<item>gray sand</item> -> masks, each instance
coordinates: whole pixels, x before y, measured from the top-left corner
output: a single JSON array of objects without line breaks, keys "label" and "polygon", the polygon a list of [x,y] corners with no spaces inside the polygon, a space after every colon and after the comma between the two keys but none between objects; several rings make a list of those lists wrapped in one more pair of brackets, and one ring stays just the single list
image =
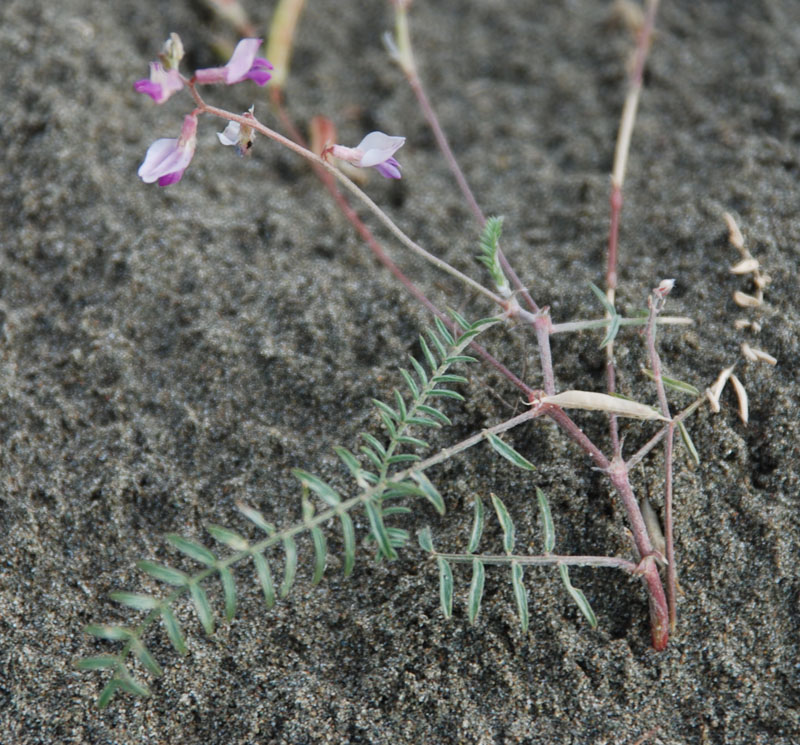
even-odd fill
[{"label": "gray sand", "polygon": [[[450,622],[440,616],[436,571],[414,546],[397,562],[375,564],[363,545],[352,578],[342,579],[337,534],[325,580],[311,588],[309,544],[301,543],[302,567],[295,592],[267,613],[249,567],[236,573],[241,604],[235,621],[206,638],[186,602],[178,605],[191,653],[181,661],[158,626],[147,640],[165,670],[148,700],[121,695],[102,713],[93,706],[106,676],[73,670],[74,659],[115,649],[82,633],[86,623],[131,623],[137,617],[107,599],[113,590],[156,591],[134,566],[139,558],[181,563],[162,536],[172,531],[209,542],[202,526],[213,521],[250,533],[234,502],[243,499],[283,526],[300,517],[299,490],[290,468],[306,467],[350,494],[351,485],[331,449],[339,443],[355,449],[360,430],[380,431],[370,398],[389,397],[428,317],[376,264],[304,163],[263,138],[244,162],[216,145],[217,122],[203,118],[197,155],[181,183],[164,190],[140,183],[135,172],[152,139],[175,135],[190,104],[184,95],[158,107],[131,88],[170,31],[179,31],[190,54],[184,69],[214,65],[209,44],[229,32],[199,2],[5,0],[0,15],[0,135],[0,742],[5,743],[207,743],[558,743],[630,745],[655,726],[650,744],[725,743],[785,745],[800,742],[797,387],[800,94],[800,6],[793,0],[702,3],[664,0],[631,154],[622,229],[620,308],[632,313],[662,277],[678,279],[668,310],[698,320],[691,329],[663,330],[659,343],[668,373],[706,387],[746,341],[777,356],[778,367],[740,363],[737,372],[750,393],[751,424],[739,422],[731,390],[717,416],[704,411],[689,423],[703,462],[695,467],[679,446],[675,474],[680,628],[664,654],[650,650],[646,598],[639,584],[611,571],[573,571],[599,617],[599,630],[589,630],[552,571],[528,571],[531,631],[520,632],[506,573],[488,571],[484,604],[475,628],[463,608],[469,574],[456,571],[457,608]],[[524,280],[557,320],[597,316],[588,281],[602,284],[611,162],[631,41],[605,2],[417,1],[411,15],[421,71],[479,200],[488,213],[505,215],[505,249]],[[407,136],[400,184],[371,177],[366,191],[423,245],[477,276],[476,231],[407,88],[378,41],[392,21],[386,3],[309,2],[296,52],[288,102],[300,122],[322,112],[336,121],[345,144],[376,128]],[[407,529],[431,524],[438,547],[464,550],[474,494],[503,496],[516,520],[520,550],[542,550],[534,485],[547,491],[563,552],[629,554],[621,506],[581,453],[549,424],[515,431],[508,439],[539,468],[532,478],[511,469],[485,446],[431,473],[448,502],[446,518],[422,506]],[[440,447],[512,415],[520,395],[498,376],[474,365],[465,406],[447,406],[455,425],[433,440]],[[726,209],[737,216],[749,247],[772,278],[763,308],[744,312],[730,298],[753,287],[727,270],[737,259],[721,218]],[[602,357],[595,334],[554,340],[559,385],[602,390]],[[436,299],[476,317],[489,309],[386,240],[388,249]],[[515,330],[488,336],[487,343],[509,366],[539,386],[532,339]],[[637,370],[645,359],[638,334],[625,332],[618,348],[623,391],[652,396]],[[209,100],[271,120],[264,92],[249,84],[209,92]],[[661,505],[658,453],[634,476],[635,487]],[[605,445],[603,417],[585,415],[579,423]],[[634,423],[625,427],[631,449],[653,430]],[[273,3],[246,3],[263,29]],[[759,320],[761,334],[733,329],[736,317]],[[501,550],[495,525],[484,536],[486,550]]]}]

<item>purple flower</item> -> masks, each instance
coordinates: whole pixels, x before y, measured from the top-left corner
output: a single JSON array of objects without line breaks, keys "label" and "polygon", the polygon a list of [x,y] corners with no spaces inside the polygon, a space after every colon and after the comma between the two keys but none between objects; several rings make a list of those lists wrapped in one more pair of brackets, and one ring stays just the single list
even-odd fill
[{"label": "purple flower", "polygon": [[262,43],[262,39],[250,38],[241,40],[237,45],[231,58],[225,66],[221,67],[200,69],[195,72],[195,80],[202,84],[216,83],[235,84],[247,79],[252,80],[260,86],[264,85],[271,77],[268,71],[274,68],[265,58],[256,56],[258,49]]},{"label": "purple flower", "polygon": [[354,149],[339,145],[333,145],[325,150],[332,155],[361,168],[374,167],[384,178],[401,179],[401,169],[399,163],[392,156],[405,143],[405,137],[390,136],[378,131],[366,135]]},{"label": "purple flower", "polygon": [[177,69],[165,69],[159,62],[151,62],[150,67],[150,78],[139,80],[134,83],[135,91],[148,95],[158,104],[163,103],[183,87],[184,83],[182,78]]},{"label": "purple flower", "polygon": [[176,183],[180,180],[193,157],[196,145],[197,117],[193,114],[185,117],[180,136],[176,138],[161,138],[152,143],[148,150],[144,161],[138,171],[138,176],[146,183],[158,182],[159,186],[165,186]]}]

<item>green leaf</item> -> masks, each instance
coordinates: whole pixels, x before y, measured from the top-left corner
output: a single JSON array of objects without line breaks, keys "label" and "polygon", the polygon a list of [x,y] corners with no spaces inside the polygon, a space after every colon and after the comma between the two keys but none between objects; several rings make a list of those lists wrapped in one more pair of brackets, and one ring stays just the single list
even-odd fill
[{"label": "green leaf", "polygon": [[617,312],[613,305],[609,301],[606,294],[598,287],[593,282],[588,282],[591,290],[599,300],[607,314],[611,317],[617,316]]},{"label": "green leaf", "polygon": [[401,421],[401,418],[399,414],[387,404],[377,399],[372,399],[372,402],[379,411],[380,412],[390,418],[396,421]]},{"label": "green leaf", "polygon": [[208,549],[200,544],[189,540],[175,533],[166,535],[167,540],[177,549],[189,557],[207,566],[214,566],[217,561],[217,557]]},{"label": "green leaf", "polygon": [[103,709],[107,707],[120,685],[119,680],[113,677],[104,687],[97,701],[97,705],[99,709]]},{"label": "green leaf", "polygon": [[548,502],[546,497],[540,488],[536,487],[537,499],[542,520],[544,539],[545,553],[548,554],[553,551],[555,544],[555,531],[551,513]]},{"label": "green leaf", "polygon": [[361,451],[376,468],[382,469],[383,465],[383,461],[381,457],[370,448],[366,446],[361,446],[360,449]]},{"label": "green leaf", "polygon": [[512,447],[503,441],[498,437],[492,433],[487,433],[487,439],[494,450],[513,464],[522,469],[532,471],[536,470],[534,465],[525,458]]},{"label": "green leaf", "polygon": [[426,373],[424,369],[420,363],[411,355],[409,358],[420,381],[423,386],[426,386],[428,382],[428,378]]},{"label": "green leaf", "polygon": [[[409,425],[424,426],[437,428],[440,426],[438,422],[434,420],[427,417],[419,416],[409,416],[406,420],[406,424]],[[422,407],[417,407],[418,409]]]},{"label": "green leaf", "polygon": [[678,421],[678,428],[683,442],[697,466],[700,464],[700,460],[698,452],[687,429],[682,421]]},{"label": "green leaf", "polygon": [[207,596],[203,588],[196,582],[192,582],[189,586],[191,597],[199,619],[206,633],[210,636],[214,631],[214,623],[213,616]]},{"label": "green leaf", "polygon": [[129,672],[125,668],[124,672],[119,673],[120,677],[117,678],[118,684],[118,688],[130,694],[142,697],[147,697],[151,695],[150,691],[146,685],[138,681],[131,676]]},{"label": "green leaf", "polygon": [[445,504],[443,498],[439,492],[428,478],[421,470],[412,474],[412,477],[419,486],[424,494],[425,498],[431,503],[438,514],[445,515]]},{"label": "green leaf", "polygon": [[418,542],[423,551],[430,553],[434,553],[431,530],[428,526],[418,532]]},{"label": "green leaf", "polygon": [[[462,330],[467,331],[471,329],[472,327],[463,316],[453,309],[452,308],[448,308],[447,312],[456,323],[460,326]],[[459,340],[459,343],[463,339],[463,335]]]},{"label": "green leaf", "polygon": [[237,508],[252,522],[269,536],[272,536],[276,533],[275,528],[271,523],[267,522],[259,511],[241,502],[237,502]]},{"label": "green leaf", "polygon": [[305,486],[306,486],[318,495],[328,506],[335,507],[341,503],[341,497],[333,488],[321,479],[306,471],[297,468],[292,470],[293,475]]},{"label": "green leaf", "polygon": [[391,417],[381,411],[380,416],[382,421],[388,433],[391,438],[395,437],[397,433],[397,429]]},{"label": "green leaf", "polygon": [[188,576],[183,572],[170,567],[163,566],[149,561],[137,561],[136,566],[141,570],[158,580],[174,586],[186,586],[189,581]]},{"label": "green leaf", "polygon": [[402,463],[412,462],[416,462],[420,460],[419,456],[415,454],[405,453],[399,453],[401,454],[396,454],[389,457],[385,460],[385,465],[394,465]]},{"label": "green leaf", "polygon": [[521,565],[517,562],[513,562],[511,567],[512,571],[512,583],[521,627],[523,632],[528,631],[529,621],[528,594],[523,582],[523,570]]},{"label": "green leaf", "polygon": [[418,387],[416,383],[408,371],[401,369],[400,372],[410,390],[412,396],[416,401],[420,396],[420,392]]},{"label": "green leaf", "polygon": [[296,576],[297,562],[297,550],[295,540],[290,536],[286,536],[283,540],[284,551],[285,555],[284,576],[283,581],[279,589],[279,596],[284,599],[291,590]]},{"label": "green leaf", "polygon": [[570,582],[568,567],[559,563],[559,569],[562,580],[568,592],[576,603],[592,628],[597,628],[597,619],[590,605],[583,592],[579,589],[574,587]]},{"label": "green leaf", "polygon": [[430,396],[435,396],[454,399],[462,402],[466,399],[458,392],[447,389],[435,389],[429,391],[428,394]]},{"label": "green leaf", "polygon": [[443,374],[432,377],[432,382],[438,384],[463,384],[468,383],[468,379],[464,376],[452,374]]},{"label": "green leaf", "polygon": [[311,534],[315,555],[315,566],[312,581],[312,585],[318,584],[323,577],[326,565],[327,553],[327,546],[325,537],[322,530],[317,525],[311,529]]},{"label": "green leaf", "polygon": [[160,610],[161,618],[168,636],[173,647],[180,655],[186,655],[188,652],[182,632],[180,624],[169,606],[163,605]]},{"label": "green leaf", "polygon": [[437,361],[430,349],[424,337],[420,335],[419,340],[422,351],[430,370],[435,373],[439,366]]},{"label": "green leaf", "polygon": [[235,532],[225,527],[214,524],[207,524],[206,529],[213,538],[235,551],[246,551],[249,547],[248,541]]},{"label": "green leaf", "polygon": [[218,567],[220,578],[223,588],[225,604],[225,617],[227,622],[230,622],[235,616],[237,604],[237,600],[235,584],[232,572],[227,567]]},{"label": "green leaf", "polygon": [[74,665],[77,669],[84,670],[115,669],[121,662],[119,657],[115,655],[100,655],[96,656],[83,658],[75,661]]},{"label": "green leaf", "polygon": [[395,389],[393,392],[397,406],[397,410],[399,411],[401,417],[400,421],[405,421],[408,415],[407,407],[403,398],[401,394]]},{"label": "green leaf", "polygon": [[422,449],[430,447],[428,443],[418,438],[406,435],[402,435],[396,438],[397,443],[406,445]]},{"label": "green leaf", "polygon": [[275,593],[273,580],[269,565],[264,555],[258,552],[254,552],[252,556],[265,599],[265,603],[268,609],[273,607],[275,603]]},{"label": "green leaf", "polygon": [[381,515],[380,508],[372,502],[367,502],[365,506],[370,524],[371,532],[377,543],[380,554],[385,558],[394,560],[397,556],[396,551],[392,545]]},{"label": "green leaf", "polygon": [[93,636],[114,641],[127,641],[135,635],[128,629],[123,627],[111,625],[100,625],[90,624],[85,627],[85,632]]},{"label": "green leaf", "polygon": [[617,313],[611,317],[607,332],[604,338],[600,343],[599,348],[602,349],[613,342],[619,331],[621,323],[621,318]]},{"label": "green leaf", "polygon": [[339,458],[340,458],[355,479],[359,479],[362,470],[361,465],[357,458],[346,448],[338,446],[334,446],[334,450]]},{"label": "green leaf", "polygon": [[434,317],[434,323],[439,335],[444,340],[446,344],[452,347],[455,346],[456,342],[450,331],[445,324],[439,317]]},{"label": "green leaf", "polygon": [[448,562],[440,556],[437,560],[439,574],[440,596],[440,603],[442,611],[447,620],[452,616],[453,596],[453,579],[452,570]]},{"label": "green leaf", "polygon": [[161,601],[158,599],[148,595],[120,591],[110,593],[111,599],[128,607],[143,611],[148,611],[158,607]]},{"label": "green leaf", "polygon": [[474,558],[472,564],[473,571],[469,594],[468,605],[468,612],[470,624],[474,625],[479,614],[484,586],[485,574],[485,569],[483,564],[479,559]]},{"label": "green leaf", "polygon": [[[689,394],[696,397],[700,396],[700,391],[694,386],[688,383],[666,376],[662,374],[662,381],[665,387],[670,389]],[[651,380],[656,379],[653,373],[650,369],[642,368],[644,375]]]},{"label": "green leaf", "polygon": [[434,331],[430,329],[427,329],[428,337],[433,345],[435,346],[442,360],[446,358],[447,354],[447,350],[445,346]]},{"label": "green leaf", "polygon": [[345,578],[351,574],[354,564],[355,558],[355,533],[352,520],[346,512],[339,513],[342,530],[344,550],[345,557],[343,571]]},{"label": "green leaf", "polygon": [[132,651],[142,664],[153,676],[158,677],[162,676],[162,670],[157,662],[143,643],[138,638],[132,641]]},{"label": "green leaf", "polygon": [[437,409],[431,406],[423,404],[419,404],[417,407],[417,411],[422,413],[441,424],[447,425],[451,425],[452,423],[449,417]]},{"label": "green leaf", "polygon": [[480,497],[476,495],[474,499],[474,517],[472,529],[467,550],[467,554],[475,553],[478,549],[484,526],[484,508],[483,503]]},{"label": "green leaf", "polygon": [[507,555],[513,554],[515,539],[515,528],[512,520],[502,500],[492,493],[491,498],[499,521],[504,533],[504,549]]}]

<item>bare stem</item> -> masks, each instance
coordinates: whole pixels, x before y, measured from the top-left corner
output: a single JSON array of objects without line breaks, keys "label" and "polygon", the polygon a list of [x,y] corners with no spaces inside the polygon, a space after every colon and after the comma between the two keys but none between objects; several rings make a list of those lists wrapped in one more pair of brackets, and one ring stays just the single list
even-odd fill
[{"label": "bare stem", "polygon": [[[667,590],[670,630],[674,632],[676,625],[676,570],[674,553],[672,507],[673,489],[672,479],[673,471],[673,448],[675,423],[671,421],[668,426],[664,443],[665,457],[664,510],[665,536],[667,567]],[[649,301],[650,312],[646,332],[647,348],[662,415],[667,418],[671,418],[665,387],[662,375],[661,363],[655,343],[655,333],[656,319],[672,286],[672,282],[664,282],[652,294]]]},{"label": "bare stem", "polygon": [[441,558],[454,563],[471,563],[475,558],[487,565],[504,565],[513,563],[531,566],[556,566],[560,565],[573,566],[588,566],[621,569],[635,575],[638,570],[638,565],[633,562],[619,557],[567,555],[548,554],[531,556],[527,555],[522,556],[518,555],[462,554],[443,553],[435,551],[432,555],[437,558]]},{"label": "bare stem", "polygon": [[457,269],[429,252],[414,241],[392,221],[386,213],[362,190],[341,172],[316,154],[266,126],[250,115],[246,116],[236,114],[207,104],[196,91],[196,87],[190,82],[189,87],[200,111],[230,121],[234,121],[252,128],[290,150],[323,168],[367,207],[373,214],[406,248],[444,272],[449,274],[505,310],[509,307],[506,301]]},{"label": "bare stem", "polygon": [[[432,131],[437,144],[465,199],[470,210],[481,227],[485,226],[486,218],[477,201],[461,168],[453,153],[448,140],[427,95],[417,72],[408,22],[407,7],[406,3],[395,3],[396,39],[397,47],[393,55],[396,61],[403,71],[411,88],[415,95],[421,110]],[[532,298],[502,251],[498,246],[498,259],[503,270],[508,276],[515,289],[534,313],[539,311],[539,307]]]},{"label": "bare stem", "polygon": [[[338,188],[335,180],[328,171],[312,161],[311,166],[330,193],[345,216],[351,223],[379,261],[423,307],[441,320],[455,333],[459,333],[459,329],[450,317],[436,306],[425,294],[400,268],[390,257]],[[535,391],[494,357],[486,348],[473,340],[469,348],[500,373],[528,397]],[[284,105],[281,89],[276,87],[271,89],[272,102],[284,126],[292,138],[299,144],[306,148],[304,137],[291,119]]]}]

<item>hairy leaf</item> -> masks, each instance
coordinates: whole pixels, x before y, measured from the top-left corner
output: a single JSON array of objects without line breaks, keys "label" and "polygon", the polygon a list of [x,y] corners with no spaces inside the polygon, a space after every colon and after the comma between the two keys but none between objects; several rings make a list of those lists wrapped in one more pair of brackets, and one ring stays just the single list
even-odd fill
[{"label": "hairy leaf", "polygon": [[248,541],[234,531],[219,525],[213,524],[207,524],[206,529],[213,538],[235,551],[246,551],[249,546]]},{"label": "hairy leaf", "polygon": [[337,506],[341,501],[340,495],[329,485],[321,479],[308,472],[301,469],[293,469],[292,473],[302,484],[310,489],[314,492],[327,504],[332,507]]},{"label": "hairy leaf", "polygon": [[507,555],[513,554],[515,539],[515,528],[512,520],[502,500],[492,493],[491,497],[497,516],[504,533],[504,549]]},{"label": "hairy leaf", "polygon": [[203,588],[196,582],[192,582],[189,586],[190,594],[199,619],[206,633],[210,636],[214,631],[214,620],[210,605],[206,594]]},{"label": "hairy leaf", "polygon": [[291,590],[296,576],[297,562],[297,550],[295,541],[292,537],[286,536],[283,540],[284,551],[285,555],[284,576],[283,581],[279,589],[279,596],[284,599]]},{"label": "hairy leaf", "polygon": [[537,499],[542,519],[545,553],[549,554],[553,551],[555,544],[555,531],[551,513],[548,502],[546,497],[540,488],[536,487]]},{"label": "hairy leaf", "polygon": [[493,449],[516,466],[522,469],[531,471],[536,470],[535,466],[511,446],[492,433],[487,433],[487,439]]},{"label": "hairy leaf", "polygon": [[263,554],[254,551],[252,556],[265,599],[265,603],[268,609],[273,607],[276,599],[274,585],[271,572],[267,561]]},{"label": "hairy leaf", "polygon": [[528,630],[529,622],[528,594],[523,582],[523,569],[520,564],[513,562],[511,567],[512,571],[512,583],[521,627],[524,633]]},{"label": "hairy leaf", "polygon": [[590,605],[583,592],[579,589],[574,587],[571,583],[569,576],[569,571],[567,565],[559,564],[559,569],[562,580],[568,592],[576,603],[583,614],[586,618],[592,628],[597,628],[597,619]]},{"label": "hairy leaf", "polygon": [[241,502],[237,502],[237,508],[252,522],[269,536],[272,536],[276,533],[275,528],[271,523],[267,522],[259,511]]},{"label": "hairy leaf", "polygon": [[177,549],[189,557],[207,566],[214,566],[217,561],[217,557],[208,549],[200,544],[189,540],[177,534],[171,533],[166,536],[167,540]]},{"label": "hairy leaf", "polygon": [[138,561],[136,564],[138,568],[158,580],[174,586],[186,586],[189,581],[188,576],[182,571],[169,567],[164,566],[148,561]]},{"label": "hairy leaf", "polygon": [[469,622],[474,625],[479,614],[484,586],[485,574],[485,569],[483,564],[479,559],[475,558],[472,563],[472,567],[473,571],[469,594],[468,605]]},{"label": "hairy leaf", "polygon": [[131,608],[142,611],[148,611],[158,607],[161,601],[158,599],[148,595],[120,591],[110,593],[111,599],[124,605]]},{"label": "hairy leaf", "polygon": [[474,517],[472,529],[467,549],[468,554],[475,553],[478,549],[484,526],[484,509],[483,502],[477,494],[474,498]]},{"label": "hairy leaf", "polygon": [[182,632],[180,624],[169,606],[163,605],[160,610],[161,618],[168,636],[173,647],[180,655],[186,655],[188,652]]},{"label": "hairy leaf", "polygon": [[452,570],[448,562],[440,556],[437,560],[439,574],[440,596],[440,603],[443,614],[448,619],[452,616],[453,596],[453,579]]}]

